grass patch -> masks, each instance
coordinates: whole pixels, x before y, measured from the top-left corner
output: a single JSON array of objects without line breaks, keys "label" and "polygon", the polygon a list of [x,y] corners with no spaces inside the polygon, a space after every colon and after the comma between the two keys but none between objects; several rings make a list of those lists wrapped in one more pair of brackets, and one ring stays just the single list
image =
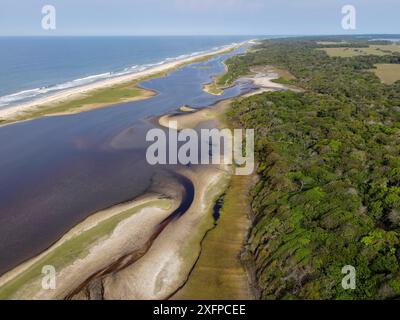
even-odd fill
[{"label": "grass patch", "polygon": [[198,256],[200,248],[200,244],[206,232],[212,228],[214,224],[214,220],[212,214],[213,205],[215,204],[218,198],[222,195],[224,191],[227,187],[229,182],[229,175],[225,174],[219,181],[210,187],[205,191],[204,202],[205,203],[209,204],[205,217],[196,231],[196,235],[192,237],[180,252],[180,255],[183,259],[192,263]]},{"label": "grass patch", "polygon": [[247,196],[250,185],[251,176],[233,176],[226,194],[217,227],[209,232],[203,242],[201,255],[185,287],[174,296],[175,299],[249,299],[248,285],[246,272],[242,266],[239,258],[246,235],[249,222],[247,218],[249,200],[248,202]]},{"label": "grass patch", "polygon": [[170,205],[170,201],[165,199],[151,201],[122,212],[106,220],[101,222],[92,228],[66,241],[61,245],[50,252],[36,262],[24,272],[8,282],[0,288],[0,300],[11,299],[19,290],[28,285],[32,285],[33,282],[42,276],[41,270],[44,265],[53,265],[58,272],[63,268],[79,258],[84,258],[89,252],[90,247],[98,241],[103,238],[110,236],[119,223],[124,220],[135,214],[145,207],[152,206],[167,209]]},{"label": "grass patch", "polygon": [[223,90],[217,86],[215,82],[211,83],[204,86],[204,91],[205,91],[210,94],[215,95],[219,95],[223,94]]},{"label": "grass patch", "polygon": [[400,53],[400,45],[396,44],[392,44],[388,45],[371,45],[370,47],[371,49],[380,51],[388,54],[395,53]]},{"label": "grass patch", "polygon": [[372,70],[380,79],[383,83],[391,85],[392,84],[400,80],[400,64],[376,64],[375,67],[377,68]]},{"label": "grass patch", "polygon": [[374,55],[381,56],[396,53],[400,53],[400,45],[393,44],[389,45],[371,45],[365,48],[348,48],[344,47],[332,48],[322,48],[317,50],[322,50],[326,52],[330,57],[351,57],[365,55]]},{"label": "grass patch", "polygon": [[289,82],[296,79],[289,71],[282,69],[274,67],[273,66],[272,71],[278,74],[279,78],[278,80],[285,82]]},{"label": "grass patch", "polygon": [[59,102],[52,105],[45,105],[35,110],[30,111],[20,115],[12,121],[17,121],[30,119],[58,113],[65,113],[77,111],[83,111],[80,109],[85,108],[84,112],[90,109],[90,107],[95,108],[113,104],[116,104],[133,100],[149,97],[154,94],[150,91],[137,87],[137,81],[108,88],[100,89],[96,90],[91,93],[75,99]]},{"label": "grass patch", "polygon": [[322,45],[342,45],[348,43],[345,41],[317,41],[317,44]]}]

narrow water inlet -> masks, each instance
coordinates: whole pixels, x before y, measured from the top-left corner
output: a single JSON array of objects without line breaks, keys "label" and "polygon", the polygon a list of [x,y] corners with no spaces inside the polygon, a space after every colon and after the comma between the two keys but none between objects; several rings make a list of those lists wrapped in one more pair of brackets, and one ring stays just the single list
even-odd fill
[{"label": "narrow water inlet", "polygon": [[224,192],[217,200],[213,208],[213,218],[216,225],[220,217],[220,211],[223,206],[224,202],[224,199],[226,194]]}]

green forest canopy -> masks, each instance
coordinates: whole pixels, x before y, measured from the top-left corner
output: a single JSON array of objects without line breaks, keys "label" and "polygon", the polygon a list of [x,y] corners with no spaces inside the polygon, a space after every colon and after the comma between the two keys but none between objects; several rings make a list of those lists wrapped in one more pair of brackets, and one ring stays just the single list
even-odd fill
[{"label": "green forest canopy", "polygon": [[[225,85],[248,73],[252,66],[271,65],[287,70],[296,77],[290,83],[306,90],[302,93],[286,92],[271,92],[237,100],[228,114],[233,125],[256,129],[256,152],[260,181],[252,191],[255,218],[250,240],[250,249],[255,262],[258,285],[264,299],[327,299],[394,298],[400,295],[400,80],[391,85],[384,85],[372,71],[375,64],[386,63],[400,64],[400,54],[395,52],[382,55],[359,55],[351,57],[331,57],[320,48],[339,46],[329,43],[330,39],[294,38],[263,41],[256,49],[244,55],[234,57],[227,61],[228,73],[218,80]],[[344,290],[340,284],[344,275],[340,271],[345,264],[355,266],[357,274],[356,290]],[[364,48],[372,44],[387,44],[347,38],[338,45],[353,48]],[[319,41],[329,41],[327,46]]]}]

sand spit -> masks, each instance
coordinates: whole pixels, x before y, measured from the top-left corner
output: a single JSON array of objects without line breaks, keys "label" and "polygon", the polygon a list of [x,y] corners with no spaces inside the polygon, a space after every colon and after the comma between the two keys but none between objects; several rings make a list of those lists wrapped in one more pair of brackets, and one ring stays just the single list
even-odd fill
[{"label": "sand spit", "polygon": [[166,299],[184,284],[200,252],[200,242],[212,217],[211,212],[214,202],[220,193],[225,189],[228,177],[226,173],[214,167],[208,166],[191,169],[186,169],[181,172],[193,182],[195,189],[195,197],[192,205],[186,213],[178,219],[171,222],[156,239],[147,253],[138,261],[118,273],[107,276],[103,281],[104,299]]},{"label": "sand spit", "polygon": [[[45,116],[53,116],[70,115],[85,112],[96,109],[98,109],[110,106],[110,103],[97,103],[95,104],[87,104],[77,108],[73,108],[64,112],[60,112],[50,113]],[[117,101],[115,105],[118,105],[122,103],[133,102],[147,99],[156,96],[157,94],[156,92],[146,89],[140,89],[140,94],[131,98],[127,98]]]},{"label": "sand spit", "polygon": [[182,112],[193,112],[197,110],[188,106],[183,106],[178,109]]},{"label": "sand spit", "polygon": [[[112,265],[128,263],[144,254],[148,247],[150,241],[159,228],[160,224],[179,206],[183,192],[182,187],[177,180],[164,177],[156,177],[157,185],[153,188],[157,192],[161,189],[166,191],[162,193],[150,193],[130,202],[118,205],[94,214],[72,229],[56,243],[43,253],[7,273],[0,278],[0,299],[63,299],[78,288],[88,278]],[[56,269],[56,280],[57,284],[55,290],[43,290],[41,284],[43,278],[42,269],[43,265],[53,265]]]},{"label": "sand spit", "polygon": [[210,57],[228,52],[244,44],[245,43],[231,45],[224,48],[203,54],[170,62],[139,72],[120,76],[79,87],[68,89],[36,100],[0,110],[0,118],[4,121],[15,118],[23,113],[36,110],[47,105],[79,98],[86,94],[87,94],[99,89],[109,88],[118,85],[133,81],[139,81],[142,79],[162,73],[168,72],[187,64],[193,63],[201,59],[205,59]]},{"label": "sand spit", "polygon": [[221,96],[224,92],[225,91],[221,88],[217,87],[217,85],[213,82],[214,83],[207,84],[203,86],[203,90],[208,93],[217,96]]},{"label": "sand spit", "polygon": [[59,285],[57,289],[57,294],[44,292],[42,291],[34,298],[44,299],[53,298],[62,299],[70,293],[72,288],[76,288],[82,283],[82,279],[86,279],[103,268],[117,261],[120,257],[124,257],[129,252],[136,252],[142,250],[155,231],[157,225],[161,223],[172,211],[164,208],[159,208],[155,206],[151,206],[142,209],[137,213],[120,223],[109,238],[100,242],[90,249],[90,254],[83,259],[77,260],[70,266],[62,270],[59,276]]}]

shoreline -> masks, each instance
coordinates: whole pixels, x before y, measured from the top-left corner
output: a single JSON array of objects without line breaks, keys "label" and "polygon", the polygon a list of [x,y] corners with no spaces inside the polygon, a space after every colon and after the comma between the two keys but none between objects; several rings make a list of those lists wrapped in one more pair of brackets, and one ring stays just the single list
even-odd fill
[{"label": "shoreline", "polygon": [[[229,175],[226,168],[219,168],[207,167],[203,169],[193,170],[186,169],[180,172],[191,180],[196,187],[194,204],[186,212],[182,217],[168,224],[165,230],[160,233],[142,256],[126,267],[124,272],[116,270],[109,274],[104,275],[110,288],[116,288],[118,292],[107,290],[105,297],[115,297],[121,293],[119,289],[126,293],[127,288],[122,287],[127,278],[140,276],[138,280],[146,278],[153,280],[147,284],[143,283],[135,288],[129,288],[134,297],[149,299],[147,288],[154,294],[153,298],[165,299],[187,282],[186,276],[191,270],[201,251],[201,244],[198,240],[203,238],[211,223],[212,216],[210,211],[220,193],[213,186],[219,186],[218,190],[223,189]],[[108,239],[101,238],[96,240],[94,247],[102,249],[92,253],[93,245],[83,248],[82,252],[91,254],[89,260],[85,262],[79,256],[60,270],[83,270],[86,275],[80,275],[76,272],[72,272],[74,279],[67,280],[65,285],[69,288],[61,288],[61,293],[55,294],[39,290],[38,294],[31,296],[31,291],[21,293],[28,299],[40,297],[40,298],[61,299],[66,297],[88,279],[87,273],[91,272],[90,276],[95,275],[99,272],[102,278],[102,271],[113,265],[118,255],[123,258],[120,251],[116,249],[121,243],[121,233],[125,236],[125,241],[130,242],[138,237],[135,233],[132,237],[132,228],[138,232],[148,223],[147,239],[152,236],[149,223],[153,226],[154,233],[154,221],[150,223],[148,219],[159,219],[151,216],[151,211],[157,212],[157,209],[153,206],[151,210],[142,207],[141,210],[147,211],[148,218],[142,217],[140,225],[126,223],[129,219],[136,220],[140,212],[126,218],[119,222],[113,230],[120,229],[120,225],[129,225],[128,230],[120,231],[119,238],[114,237],[110,247],[107,243]],[[221,101],[215,105],[195,111],[184,108],[178,120],[179,126],[186,127],[196,127],[199,123],[213,120],[218,121],[229,103],[229,99]],[[1,292],[10,280],[12,281],[19,277],[52,250],[56,250],[63,242],[61,242],[24,264],[19,266],[0,277]],[[156,258],[160,258],[161,269],[149,268]],[[75,297],[80,298],[91,298],[91,294],[85,297],[83,288]],[[169,214],[165,210],[158,209],[158,217],[164,217]],[[113,249],[114,257],[110,260],[106,247]],[[66,236],[68,241],[72,232],[81,225],[78,225],[69,231],[62,239]],[[69,279],[71,272],[62,272],[63,279]],[[136,251],[131,250],[127,253],[143,252],[143,248],[134,247]],[[182,249],[178,244],[185,240],[190,242]],[[86,219],[96,219],[100,213],[96,213]],[[36,279],[42,275],[36,270]],[[87,271],[82,265],[90,266]],[[22,287],[29,287],[30,281]],[[164,115],[165,120],[172,115]],[[175,199],[170,206],[177,204]],[[192,228],[196,225],[196,233]],[[211,182],[210,188],[205,187]],[[167,253],[165,248],[171,248]],[[96,224],[102,223],[97,220]],[[130,272],[135,270],[134,275]],[[88,231],[83,229],[82,233]],[[136,198],[135,202],[141,198]],[[107,256],[103,252],[107,251]]]},{"label": "shoreline", "polygon": [[[143,200],[135,201],[98,212],[73,228],[51,247],[42,253],[0,277],[0,293],[1,299],[40,299],[44,298],[53,299],[63,299],[71,290],[94,272],[110,264],[120,256],[127,248],[120,248],[124,243],[126,247],[139,247],[145,244],[145,240],[152,234],[153,228],[173,210],[174,201],[162,200],[158,197],[150,196]],[[41,267],[48,264],[49,260],[57,261],[55,257],[64,245],[67,250],[64,255],[68,255],[68,242],[74,241],[102,224],[130,211],[130,215],[118,223],[110,234],[102,236],[88,245],[79,250],[79,254],[70,261],[66,263],[56,267],[57,277],[57,290],[42,290],[40,286],[42,278]],[[134,237],[138,244],[130,244],[132,241],[130,233],[134,223],[137,227],[137,233]],[[106,256],[100,253],[108,247]],[[158,214],[149,215],[150,211]]]},{"label": "shoreline", "polygon": [[[27,102],[13,106],[4,109],[0,109],[0,121],[12,121],[12,119],[31,111],[35,111],[45,107],[50,104],[54,104],[68,101],[80,98],[97,90],[107,89],[115,86],[124,84],[135,81],[139,82],[143,81],[147,78],[161,74],[167,73],[182,66],[200,61],[204,59],[209,59],[216,55],[227,53],[248,43],[250,41],[245,41],[238,44],[232,44],[219,49],[202,54],[173,61],[160,65],[135,73],[118,76],[114,78],[103,80],[78,87],[68,89],[43,97]],[[106,105],[111,105],[114,103],[110,103]]]}]

